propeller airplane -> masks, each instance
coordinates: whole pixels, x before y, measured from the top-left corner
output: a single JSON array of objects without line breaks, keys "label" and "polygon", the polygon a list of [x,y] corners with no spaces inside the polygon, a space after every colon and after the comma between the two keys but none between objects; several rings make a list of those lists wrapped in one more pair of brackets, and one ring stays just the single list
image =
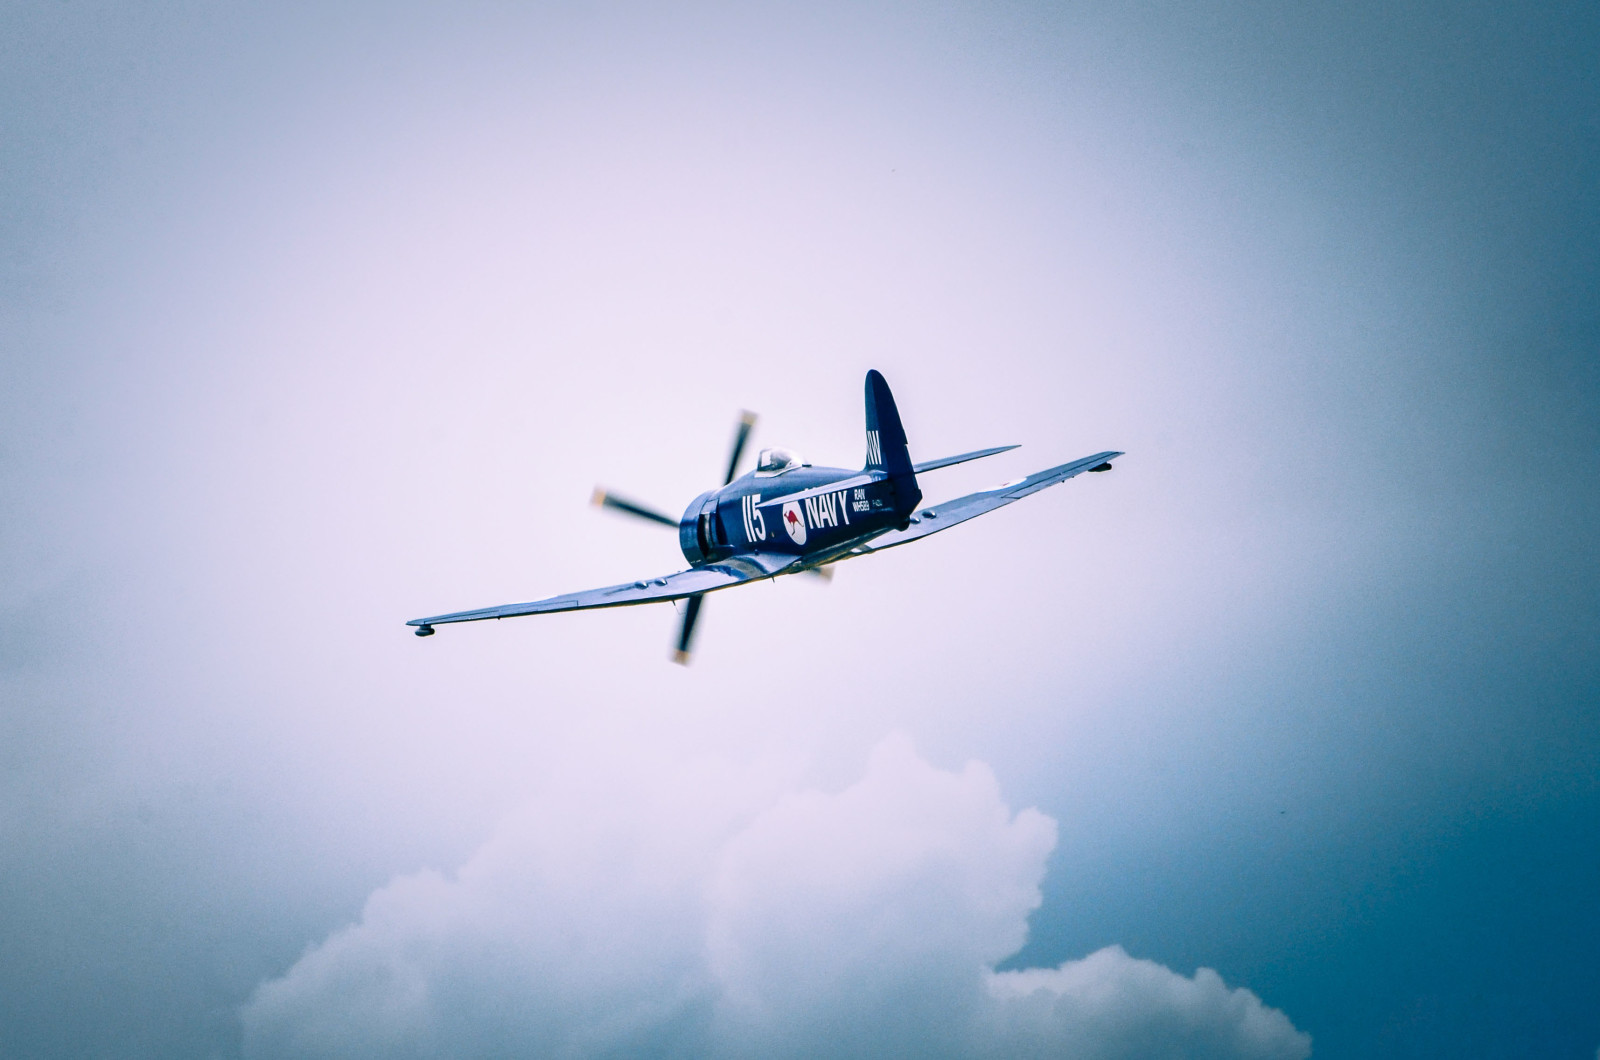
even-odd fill
[{"label": "propeller airplane", "polygon": [[781,446],[761,450],[754,472],[734,477],[755,423],[754,414],[741,414],[721,487],[698,495],[679,520],[597,488],[595,504],[678,529],[681,550],[691,567],[673,574],[533,601],[409,620],[418,637],[432,636],[437,625],[556,612],[685,600],[673,660],[686,665],[705,594],[758,580],[799,573],[831,574],[827,565],[916,541],[1086,472],[1106,472],[1121,452],[1105,451],[934,506],[922,507],[917,475],[1018,448],[1011,444],[913,464],[895,402],[883,375],[872,369],[865,381],[866,459],[861,471],[812,466]]}]

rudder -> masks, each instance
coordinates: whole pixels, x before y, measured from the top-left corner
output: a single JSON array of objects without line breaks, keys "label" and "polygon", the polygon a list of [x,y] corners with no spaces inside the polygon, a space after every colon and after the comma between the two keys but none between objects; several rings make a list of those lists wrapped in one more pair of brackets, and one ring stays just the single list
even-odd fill
[{"label": "rudder", "polygon": [[865,471],[884,473],[895,490],[895,510],[903,516],[909,516],[921,498],[907,444],[907,440],[895,401],[884,377],[877,370],[868,370],[865,383],[865,400],[867,451]]}]

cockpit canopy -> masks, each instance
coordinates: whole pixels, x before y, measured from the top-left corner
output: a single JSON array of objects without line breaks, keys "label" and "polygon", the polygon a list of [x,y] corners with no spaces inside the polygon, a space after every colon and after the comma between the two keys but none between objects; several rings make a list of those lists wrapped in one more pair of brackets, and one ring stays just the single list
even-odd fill
[{"label": "cockpit canopy", "polygon": [[775,475],[804,465],[800,457],[791,450],[781,447],[770,447],[761,450],[758,457],[756,473],[764,475]]}]

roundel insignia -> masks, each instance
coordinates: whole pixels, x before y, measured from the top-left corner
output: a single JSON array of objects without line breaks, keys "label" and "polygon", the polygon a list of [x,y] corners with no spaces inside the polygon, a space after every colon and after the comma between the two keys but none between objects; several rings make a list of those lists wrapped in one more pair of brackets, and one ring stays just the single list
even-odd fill
[{"label": "roundel insignia", "polygon": [[781,519],[788,534],[795,543],[802,546],[806,543],[807,535],[805,521],[803,514],[798,503],[792,502],[783,505]]}]

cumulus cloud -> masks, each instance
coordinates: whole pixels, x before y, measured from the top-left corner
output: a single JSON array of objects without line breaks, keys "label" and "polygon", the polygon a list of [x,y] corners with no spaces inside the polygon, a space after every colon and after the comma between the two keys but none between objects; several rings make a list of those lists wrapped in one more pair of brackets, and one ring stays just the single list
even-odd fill
[{"label": "cumulus cloud", "polygon": [[453,877],[429,871],[400,878],[371,895],[360,919],[308,951],[283,977],[261,985],[243,1012],[246,1052],[252,1056],[951,1056],[1300,1058],[1310,1043],[1283,1015],[1204,968],[1190,979],[1113,947],[1055,968],[994,973],[993,964],[1020,948],[1056,832],[1054,821],[1033,809],[1011,813],[989,768],[977,762],[951,773],[925,763],[902,736],[878,746],[859,782],[837,793],[792,789],[695,765],[654,769],[633,799],[599,799],[594,791],[553,792],[510,821]]},{"label": "cumulus cloud", "polygon": [[1217,973],[1203,967],[1188,979],[1154,962],[1132,958],[1117,946],[1110,946],[1080,960],[1067,962],[1055,969],[1033,969],[987,974],[988,994],[995,1003],[987,1009],[976,1053],[1083,1060],[1250,1057],[1302,1057],[1310,1054],[1310,1038],[1297,1032],[1283,1013],[1267,1007],[1249,990],[1228,988]]}]

